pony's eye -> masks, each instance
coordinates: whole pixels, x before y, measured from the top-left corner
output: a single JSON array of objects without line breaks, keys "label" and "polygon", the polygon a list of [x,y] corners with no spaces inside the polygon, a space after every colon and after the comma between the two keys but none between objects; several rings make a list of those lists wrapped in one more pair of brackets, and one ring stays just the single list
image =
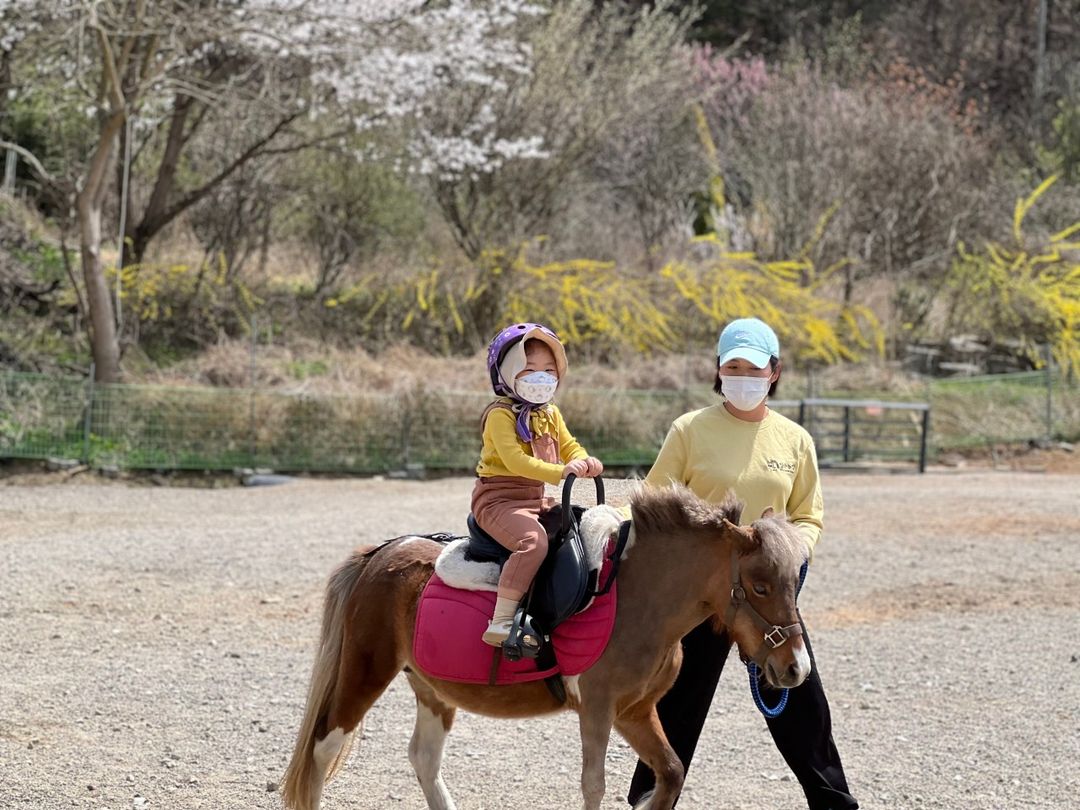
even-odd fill
[{"label": "pony's eye", "polygon": [[753,589],[756,595],[764,597],[766,596],[768,591],[766,586],[762,584],[754,584]]}]

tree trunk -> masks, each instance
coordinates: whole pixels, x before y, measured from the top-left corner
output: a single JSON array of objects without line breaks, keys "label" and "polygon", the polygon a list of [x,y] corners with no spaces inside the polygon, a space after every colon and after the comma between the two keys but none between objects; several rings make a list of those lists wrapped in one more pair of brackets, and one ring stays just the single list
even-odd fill
[{"label": "tree trunk", "polygon": [[86,290],[86,300],[89,319],[91,350],[95,365],[95,379],[100,382],[117,382],[121,377],[119,344],[112,301],[105,277],[101,256],[101,232],[105,182],[112,159],[116,137],[126,117],[122,111],[110,115],[101,128],[100,137],[82,188],[75,199],[78,223],[82,266]]},{"label": "tree trunk", "polygon": [[[135,262],[141,262],[149,244],[158,233],[178,216],[201,201],[240,168],[252,160],[260,157],[271,142],[293,122],[305,114],[304,110],[291,112],[277,122],[271,130],[253,143],[217,174],[197,188],[185,192],[179,199],[171,200],[172,193],[175,189],[177,171],[182,152],[193,135],[195,126],[185,130],[184,125],[191,108],[190,103],[184,104],[183,99],[177,101],[170,127],[167,144],[151,199],[139,223],[134,227],[132,257]],[[288,151],[300,151],[301,146],[294,146]]]},{"label": "tree trunk", "polygon": [[158,169],[155,184],[148,202],[139,222],[135,224],[133,216],[128,222],[128,235],[132,242],[132,262],[136,264],[143,262],[148,244],[163,226],[166,210],[174,188],[181,155],[194,131],[186,131],[188,117],[193,108],[194,101],[190,96],[177,95],[174,99],[172,113],[164,151]]},{"label": "tree trunk", "polygon": [[101,235],[101,210],[97,207],[84,205],[80,194],[80,203],[78,208],[81,256],[86,289],[91,341],[91,349],[95,364],[96,380],[102,382],[115,382],[120,378],[119,346],[111,298],[105,278],[100,255]]}]

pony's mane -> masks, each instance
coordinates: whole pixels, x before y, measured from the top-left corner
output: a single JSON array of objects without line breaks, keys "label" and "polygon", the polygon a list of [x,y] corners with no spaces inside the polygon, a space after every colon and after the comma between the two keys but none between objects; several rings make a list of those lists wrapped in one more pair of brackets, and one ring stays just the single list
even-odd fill
[{"label": "pony's mane", "polygon": [[[685,486],[677,485],[662,487],[642,485],[629,496],[633,519],[640,533],[667,535],[674,529],[722,531],[724,519],[739,526],[744,505],[729,489],[721,503],[714,504],[702,499]],[[782,568],[798,568],[809,554],[807,543],[801,532],[781,514],[755,520],[752,525],[754,538],[757,544],[755,551]]]},{"label": "pony's mane", "polygon": [[762,553],[769,559],[782,567],[790,569],[800,567],[809,555],[809,544],[801,531],[781,513],[758,519],[752,523],[755,537],[759,542]]},{"label": "pony's mane", "polygon": [[650,533],[665,533],[677,528],[721,530],[725,519],[738,525],[744,504],[730,490],[719,504],[713,504],[702,499],[685,486],[675,484],[668,487],[640,486],[629,497],[634,524],[642,531]]}]

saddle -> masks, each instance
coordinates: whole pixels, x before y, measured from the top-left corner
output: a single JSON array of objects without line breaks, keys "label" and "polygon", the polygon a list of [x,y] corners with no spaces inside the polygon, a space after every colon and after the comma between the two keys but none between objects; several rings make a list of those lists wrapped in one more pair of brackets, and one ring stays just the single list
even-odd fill
[{"label": "saddle", "polygon": [[[564,481],[561,504],[541,514],[540,521],[549,536],[548,552],[529,591],[520,604],[508,639],[503,646],[503,653],[511,661],[539,656],[543,648],[543,642],[559,624],[586,607],[596,592],[598,571],[590,571],[580,531],[580,520],[585,508],[571,504],[572,489],[576,476],[570,474]],[[465,554],[466,560],[504,564],[512,553],[483,531],[470,513],[468,518],[469,542]],[[597,505],[605,503],[604,485],[601,477],[595,477]]]}]

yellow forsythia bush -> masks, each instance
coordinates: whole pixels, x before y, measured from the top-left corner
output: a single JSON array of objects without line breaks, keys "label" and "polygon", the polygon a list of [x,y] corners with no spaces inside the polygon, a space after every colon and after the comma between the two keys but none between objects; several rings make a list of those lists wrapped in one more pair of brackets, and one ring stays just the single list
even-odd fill
[{"label": "yellow forsythia bush", "polygon": [[949,271],[949,283],[952,293],[951,321],[968,330],[995,338],[1018,340],[1036,363],[1040,362],[1042,345],[1050,344],[1056,363],[1080,375],[1080,220],[1049,236],[1033,237],[1024,232],[1024,221],[1030,210],[1059,178],[1055,175],[1048,178],[1029,195],[1018,200],[1014,209],[1011,239],[1005,242],[988,242],[980,249],[970,249],[962,243]]},{"label": "yellow forsythia bush", "polygon": [[751,254],[726,251],[717,237],[702,237],[696,251],[705,258],[670,262],[657,274],[630,273],[611,262],[580,259],[534,263],[525,245],[515,254],[487,253],[472,271],[455,273],[440,268],[372,294],[372,280],[335,300],[334,307],[357,298],[374,310],[395,310],[401,314],[394,319],[397,331],[429,347],[476,349],[501,325],[517,321],[542,321],[556,330],[569,345],[604,355],[626,351],[649,353],[709,344],[726,321],[754,314],[772,323],[788,350],[801,358],[829,363],[883,350],[882,329],[868,307],[843,307],[826,294],[826,284],[840,265],[819,273],[806,253],[791,261],[766,262]]},{"label": "yellow forsythia bush", "polygon": [[[127,265],[120,270],[121,305],[127,327],[141,341],[186,345],[201,345],[216,340],[221,332],[232,334],[248,330],[251,316],[262,302],[243,282],[231,277],[224,257],[220,255],[216,261],[199,264],[163,264],[147,263]],[[107,273],[110,286],[116,283],[116,269]]]}]

